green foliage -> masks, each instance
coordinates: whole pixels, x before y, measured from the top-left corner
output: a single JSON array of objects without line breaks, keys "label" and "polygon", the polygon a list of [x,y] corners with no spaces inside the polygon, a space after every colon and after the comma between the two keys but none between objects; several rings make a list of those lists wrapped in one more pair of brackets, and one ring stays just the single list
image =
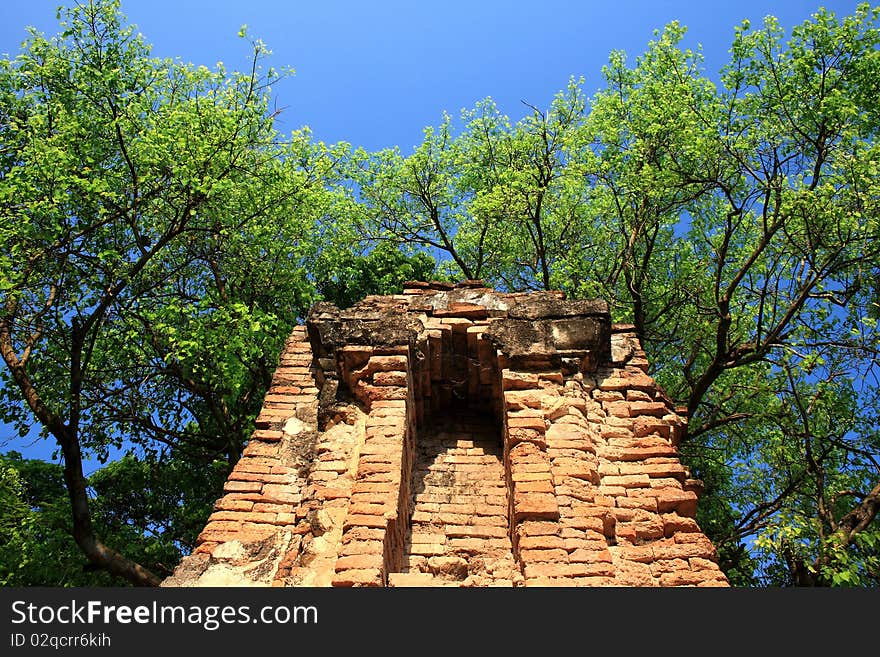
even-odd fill
[{"label": "green foliage", "polygon": [[[132,403],[104,403],[112,396],[162,410],[182,392],[220,403],[203,371],[219,372],[233,388],[246,386],[233,349],[199,354],[219,361],[195,364],[192,349],[202,340],[216,348],[218,325],[228,320],[239,345],[278,339],[254,335],[256,326],[289,323],[293,315],[266,318],[253,299],[234,297],[243,284],[244,261],[258,245],[241,238],[241,230],[263,209],[255,203],[283,203],[292,193],[270,146],[274,135],[266,115],[269,78],[190,66],[149,57],[149,48],[130,26],[123,25],[116,2],[81,5],[66,13],[62,34],[49,40],[35,33],[16,59],[3,61],[0,74],[10,135],[2,163],[2,256],[8,263],[0,279],[10,348],[20,355],[32,384],[60,418],[78,414],[89,424],[82,437],[85,446],[98,451],[131,435]],[[12,399],[3,409],[7,416],[26,423],[28,412]],[[271,187],[274,193],[258,201],[254,195]],[[254,44],[255,64],[263,48]],[[275,231],[288,231],[273,219]]]},{"label": "green foliage", "polygon": [[0,540],[0,584],[7,586],[79,586],[112,584],[112,578],[102,573],[89,572],[85,569],[87,562],[71,536],[69,505],[63,479],[63,472],[60,466],[33,459],[23,459],[17,452],[10,452],[0,458],[0,469],[4,474],[4,484],[10,478],[17,483],[13,505],[4,504],[0,513],[1,523],[10,527],[10,531],[4,531]]},{"label": "green foliage", "polygon": [[108,536],[118,536],[132,547],[124,553],[136,555],[139,563],[147,564],[152,569],[168,575],[181,556],[189,554],[195,546],[197,537],[207,521],[227,475],[228,464],[220,460],[209,463],[200,463],[184,458],[138,457],[130,454],[97,471],[88,480],[97,501],[96,515]]},{"label": "green foliage", "polygon": [[19,454],[12,452],[0,458],[0,528],[0,585],[7,586],[49,585],[54,586],[84,584],[94,579],[78,577],[84,558],[65,528],[64,520],[67,507],[61,469],[48,463],[21,459]]},{"label": "green foliage", "polygon": [[564,280],[565,263],[578,245],[583,196],[580,173],[576,166],[567,167],[579,145],[576,136],[586,103],[578,81],[572,80],[565,92],[558,94],[547,112],[531,106],[531,113],[514,125],[489,98],[479,103],[473,110],[462,112],[463,130],[454,136],[451,117],[445,116],[440,126],[425,128],[425,140],[406,158],[396,148],[369,155],[359,150],[352,160],[351,175],[358,189],[360,235],[367,240],[388,240],[422,247],[449,260],[440,262],[440,268],[471,279],[487,278],[508,289],[548,289]]},{"label": "green foliage", "polygon": [[[130,455],[95,472],[88,480],[92,492],[94,519],[100,533],[111,546],[157,572],[168,574],[182,555],[189,553],[212,508],[214,498],[225,477],[224,464],[218,463],[205,467],[183,460],[140,459]],[[0,586],[108,586],[119,583],[108,575],[92,569],[73,539],[69,505],[61,466],[34,459],[23,459],[16,451],[0,456],[0,494],[3,504],[0,514]]]},{"label": "green foliage", "polygon": [[[282,139],[275,130],[268,100],[278,73],[261,65],[268,52],[260,41],[249,41],[250,61],[245,72],[214,70],[150,56],[149,46],[119,12],[119,2],[96,0],[64,10],[60,34],[50,39],[34,32],[16,57],[0,62],[0,110],[4,146],[0,153],[0,341],[5,362],[0,417],[26,433],[35,420],[59,443],[73,491],[76,542],[90,546],[102,500],[87,500],[80,470],[82,449],[104,461],[112,447],[138,450],[146,462],[166,463],[186,459],[195,470],[218,459],[227,471],[241,455],[285,337],[317,297],[309,266],[326,248],[309,239],[339,195],[333,188],[339,150],[314,143],[306,129]],[[217,496],[219,480],[209,479],[205,494]],[[163,558],[171,564],[173,554],[164,548]],[[104,497],[114,489],[96,487]],[[183,539],[171,534],[168,545]]]},{"label": "green foliage", "polygon": [[409,256],[388,243],[381,243],[364,255],[357,255],[351,252],[341,252],[328,268],[324,278],[317,281],[318,290],[324,300],[329,301],[341,308],[349,307],[369,294],[400,294],[403,290],[403,282],[413,280],[430,280],[434,278],[435,261],[422,251]]},{"label": "green foliage", "polygon": [[0,534],[7,541],[23,523],[29,512],[29,507],[24,497],[24,488],[17,470],[13,467],[4,462],[0,468],[0,506],[3,514],[0,518]]}]

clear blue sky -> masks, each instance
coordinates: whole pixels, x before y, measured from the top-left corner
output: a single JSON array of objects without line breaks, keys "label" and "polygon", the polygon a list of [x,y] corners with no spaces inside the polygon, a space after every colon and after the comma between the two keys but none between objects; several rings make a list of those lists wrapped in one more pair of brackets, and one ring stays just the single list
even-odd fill
[{"label": "clear blue sky", "polygon": [[[585,88],[590,94],[602,85],[601,69],[612,49],[624,49],[632,59],[643,52],[654,31],[675,19],[689,28],[685,46],[703,45],[707,72],[714,74],[726,62],[735,24],[748,17],[756,25],[768,14],[776,15],[786,29],[805,20],[821,5],[841,16],[854,12],[857,0],[544,0],[537,2],[486,0],[392,0],[354,1],[328,0],[122,0],[122,10],[154,46],[154,54],[210,66],[219,60],[231,69],[245,66],[249,46],[235,35],[243,23],[272,49],[271,65],[294,67],[296,75],[275,87],[279,107],[285,107],[280,127],[284,133],[307,124],[325,142],[345,141],[373,150],[398,144],[405,153],[421,140],[423,126],[437,124],[444,109],[457,118],[460,110],[487,96],[493,97],[503,111],[516,120],[525,112],[521,100],[544,108],[572,75],[585,77]],[[55,6],[74,0],[0,0],[0,53],[16,54],[28,24],[48,34],[56,33]]]},{"label": "clear blue sky", "polygon": [[[689,29],[684,46],[704,48],[706,72],[713,76],[727,60],[734,27],[746,18],[759,25],[767,14],[775,15],[786,29],[807,19],[821,5],[841,16],[854,12],[858,0],[600,0],[544,0],[537,2],[486,0],[404,1],[276,0],[122,0],[122,11],[154,47],[153,54],[210,66],[221,60],[229,69],[246,66],[250,46],[236,36],[243,23],[272,49],[270,65],[294,67],[296,75],[276,86],[277,104],[284,109],[279,127],[284,133],[307,124],[325,142],[345,141],[373,150],[398,144],[405,153],[421,140],[423,127],[437,124],[444,110],[455,116],[485,96],[492,96],[502,110],[516,120],[525,112],[521,100],[544,108],[572,76],[583,76],[588,95],[602,86],[601,69],[612,49],[624,49],[632,59],[644,51],[655,30],[676,19]],[[29,24],[48,35],[58,32],[55,8],[64,0],[0,0],[0,54],[16,55]],[[28,456],[50,458],[53,445],[12,438],[9,428],[0,425],[0,452],[18,448]]]}]

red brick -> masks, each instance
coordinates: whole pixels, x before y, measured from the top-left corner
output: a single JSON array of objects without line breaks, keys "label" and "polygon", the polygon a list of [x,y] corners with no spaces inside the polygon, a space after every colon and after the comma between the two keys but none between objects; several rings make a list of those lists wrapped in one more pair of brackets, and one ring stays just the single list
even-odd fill
[{"label": "red brick", "polygon": [[405,400],[407,396],[407,388],[399,386],[383,386],[361,384],[358,385],[358,390],[362,392],[370,402],[374,402],[382,400]]},{"label": "red brick", "polygon": [[530,443],[542,449],[546,447],[546,440],[543,430],[528,428],[515,427],[508,430],[508,439],[510,444],[514,445],[522,443]]},{"label": "red brick", "polygon": [[480,516],[506,516],[507,510],[507,505],[477,504],[474,508],[475,515]]},{"label": "red brick", "polygon": [[623,448],[616,451],[617,458],[610,460],[631,461],[643,460],[648,458],[672,456],[678,455],[675,448],[670,445],[662,446],[640,448]]},{"label": "red brick", "polygon": [[233,492],[254,492],[252,493],[260,492],[263,486],[262,482],[258,481],[242,481],[228,480],[224,485],[224,491]]},{"label": "red brick", "polygon": [[269,476],[268,473],[254,473],[234,470],[228,477],[228,481],[238,481],[259,482],[263,482],[265,477]]},{"label": "red brick", "polygon": [[464,318],[471,319],[485,319],[488,315],[488,309],[484,306],[466,302],[450,302],[446,311],[435,311],[434,316],[438,316],[442,317],[445,314],[453,315]]},{"label": "red brick", "polygon": [[[403,400],[385,400],[376,402],[371,408],[371,414],[379,414],[396,415],[405,414],[406,410],[406,402]],[[378,409],[382,409],[382,413],[378,413]]]},{"label": "red brick", "polygon": [[548,439],[548,446],[552,449],[562,449],[575,450],[593,455],[596,455],[596,447],[591,439],[584,438],[584,439],[571,440],[567,439]]},{"label": "red brick", "polygon": [[391,492],[396,490],[393,484],[385,482],[369,482],[360,480],[355,482],[352,488],[352,495],[357,493],[374,492],[382,494],[391,494]]},{"label": "red brick", "polygon": [[543,464],[533,464],[538,467],[527,471],[523,465],[515,466],[511,468],[512,471],[510,477],[514,483],[533,481],[543,481],[541,480],[552,481],[551,469]]},{"label": "red brick", "polygon": [[443,533],[418,531],[414,528],[410,535],[410,543],[414,545],[417,544],[443,544],[446,540],[446,534]]},{"label": "red brick", "polygon": [[364,526],[351,526],[345,530],[341,543],[346,544],[352,541],[382,541],[385,537],[385,532],[384,528],[372,528]]},{"label": "red brick", "polygon": [[630,409],[630,404],[626,402],[603,402],[603,408],[607,414],[617,417],[628,418],[631,416]]},{"label": "red brick", "polygon": [[385,473],[391,472],[392,468],[389,464],[384,462],[372,463],[361,460],[358,465],[357,474],[358,478],[365,478],[372,474]]},{"label": "red brick", "polygon": [[545,395],[542,391],[535,389],[528,389],[524,390],[509,390],[504,393],[504,398],[507,409],[513,410],[529,408],[534,409],[540,409]]},{"label": "red brick", "polygon": [[486,538],[501,538],[506,537],[508,532],[505,527],[494,526],[490,525],[446,525],[445,532],[448,537],[463,537]]},{"label": "red brick", "polygon": [[373,515],[382,516],[385,511],[389,509],[390,505],[384,502],[380,504],[352,503],[349,507],[348,513],[352,515]]},{"label": "red brick", "polygon": [[403,371],[389,371],[387,372],[377,372],[372,376],[374,385],[381,386],[407,386],[407,373]]},{"label": "red brick", "polygon": [[242,458],[235,466],[233,472],[240,472],[263,473],[268,473],[272,471],[272,466],[262,463],[258,463],[256,458]]},{"label": "red brick", "polygon": [[686,559],[692,557],[696,557],[709,559],[713,558],[715,553],[712,545],[707,541],[698,543],[685,543],[669,545],[655,546],[654,549],[655,559]]},{"label": "red brick", "polygon": [[711,579],[711,576],[707,578],[703,572],[685,571],[676,571],[671,573],[664,573],[660,575],[660,584],[667,587],[678,586],[694,586],[708,579]]},{"label": "red brick", "polygon": [[568,554],[568,561],[571,563],[612,563],[612,557],[607,548],[598,549],[591,549],[579,548],[572,551]]},{"label": "red brick", "polygon": [[552,481],[549,476],[542,479],[522,481],[514,481],[514,491],[517,493],[543,493],[554,494],[555,490]]},{"label": "red brick", "polygon": [[248,512],[244,513],[239,513],[240,521],[249,522],[260,524],[275,524],[277,517],[277,513],[273,512],[266,513],[260,512]]},{"label": "red brick", "polygon": [[495,549],[510,550],[510,542],[508,539],[494,538],[469,538],[452,538],[448,539],[448,544],[451,549],[477,553]]},{"label": "red brick", "polygon": [[655,402],[635,401],[629,403],[630,416],[635,417],[641,415],[649,415],[659,417],[661,417],[669,413],[669,409],[664,402]]},{"label": "red brick", "polygon": [[413,543],[410,548],[410,554],[414,555],[431,556],[442,555],[446,553],[446,547],[444,543]]},{"label": "red brick", "polygon": [[510,431],[518,429],[531,429],[542,433],[543,434],[546,428],[545,421],[542,414],[540,417],[511,417],[509,414],[507,422]]},{"label": "red brick", "polygon": [[549,465],[549,459],[546,453],[541,447],[532,442],[522,442],[512,446],[509,451],[509,459],[512,464],[523,463],[545,463]]},{"label": "red brick", "polygon": [[553,464],[552,471],[554,478],[559,479],[566,477],[570,477],[594,483],[599,483],[599,478],[597,470],[588,463],[580,463],[582,464],[558,465]]},{"label": "red brick", "polygon": [[655,490],[657,494],[657,500],[658,510],[662,513],[673,511],[677,512],[681,516],[691,517],[695,516],[697,507],[697,496],[695,492],[679,490],[672,488],[660,488]]},{"label": "red brick", "polygon": [[656,560],[654,549],[651,545],[633,546],[622,545],[615,548],[617,554],[623,559],[643,563],[650,563]]},{"label": "red brick", "polygon": [[366,586],[383,586],[382,572],[378,569],[363,569],[361,570],[345,570],[336,573],[331,584],[335,587]]},{"label": "red brick", "polygon": [[565,563],[532,563],[525,566],[525,574],[527,578],[548,577],[552,577],[569,578],[579,576],[604,576],[613,575],[614,571],[612,566],[602,563],[596,563],[592,564],[582,563],[571,564]]},{"label": "red brick", "polygon": [[520,522],[517,526],[517,534],[520,536],[539,536],[556,535],[559,531],[559,526],[556,522],[536,520],[527,520]]},{"label": "red brick", "polygon": [[627,439],[632,437],[632,433],[628,428],[616,426],[602,425],[600,429],[600,435],[604,440],[621,439]]},{"label": "red brick", "polygon": [[231,499],[225,497],[215,502],[213,509],[220,511],[249,511],[253,508],[254,502],[245,500]]},{"label": "red brick", "polygon": [[683,481],[687,474],[687,469],[678,462],[654,464],[650,463],[630,463],[620,462],[618,466],[620,474],[646,474],[652,478],[674,478],[679,481]]},{"label": "red brick", "polygon": [[668,440],[670,436],[670,426],[663,420],[648,416],[643,415],[633,418],[632,431],[636,437],[642,437],[654,434],[661,436]]},{"label": "red brick", "polygon": [[281,440],[284,435],[282,431],[261,429],[253,431],[252,439],[259,440],[265,442],[277,442]]},{"label": "red brick", "polygon": [[645,474],[631,474],[629,475],[609,475],[602,477],[601,482],[603,486],[621,486],[625,488],[643,488],[650,487],[650,478]]},{"label": "red brick", "polygon": [[387,526],[387,520],[381,515],[347,515],[344,525],[344,529],[359,527],[378,528],[385,529]]},{"label": "red brick", "polygon": [[559,510],[554,495],[542,493],[514,493],[514,514],[517,521],[527,518],[542,518],[557,519],[559,516]]},{"label": "red brick", "polygon": [[599,389],[603,391],[625,391],[630,389],[646,391],[654,391],[657,385],[651,377],[643,374],[631,374],[624,371],[620,371],[617,376],[613,376],[599,381]]},{"label": "red brick", "polygon": [[317,488],[315,492],[316,499],[327,500],[340,499],[349,497],[350,493],[343,489],[322,486]]},{"label": "red brick", "polygon": [[407,357],[393,355],[391,356],[372,356],[368,363],[368,369],[373,372],[380,371],[389,371],[396,370],[405,371],[407,368]]},{"label": "red brick", "polygon": [[250,441],[243,451],[243,456],[277,456],[279,449],[279,445],[277,442],[273,443],[269,443],[260,441]]},{"label": "red brick", "polygon": [[547,563],[567,563],[568,559],[568,554],[565,550],[560,548],[542,549],[523,549],[520,545],[519,558],[525,564],[542,562]]},{"label": "red brick", "polygon": [[273,385],[270,389],[270,393],[279,394],[289,395],[291,394],[296,395],[301,394],[302,388],[298,386],[280,385]]},{"label": "red brick", "polygon": [[337,559],[335,566],[336,571],[359,569],[363,570],[368,569],[381,569],[383,564],[383,557],[381,551],[377,553],[364,553],[347,556],[342,556]]},{"label": "red brick", "polygon": [[283,513],[290,512],[292,508],[290,504],[264,503],[255,503],[252,510],[257,513]]},{"label": "red brick", "polygon": [[265,484],[262,489],[262,494],[265,502],[274,503],[288,503],[295,504],[300,502],[302,496],[288,485],[278,484]]},{"label": "red brick", "polygon": [[507,370],[503,370],[502,375],[502,383],[504,391],[511,390],[521,390],[533,388],[538,388],[538,379],[537,374],[531,373],[524,373]]},{"label": "red brick", "polygon": [[567,514],[564,518],[564,525],[571,528],[601,532],[604,530],[604,523],[602,517],[592,517],[575,515],[574,517],[568,517]]},{"label": "red brick", "polygon": [[526,535],[520,537],[517,543],[520,550],[526,550],[530,549],[545,550],[556,548],[565,548],[564,539],[558,536],[552,535],[542,535],[532,536]]},{"label": "red brick", "polygon": [[[309,520],[316,511],[347,512],[337,556],[332,548],[320,555],[324,566],[295,566],[296,550],[280,565],[275,579],[280,584],[290,583],[314,567],[326,567],[326,559],[337,558],[333,583],[340,586],[382,586],[385,575],[383,556],[389,548],[404,549],[402,565],[423,585],[459,585],[464,583],[417,572],[428,568],[429,558],[469,559],[472,571],[467,585],[520,583],[515,556],[526,563],[525,584],[655,586],[664,585],[723,585],[727,582],[712,559],[713,548],[692,517],[697,493],[687,480],[687,470],[679,463],[672,440],[684,423],[660,398],[655,382],[643,370],[648,365],[634,335],[615,334],[616,357],[629,353],[628,365],[600,369],[583,380],[566,384],[560,371],[509,371],[509,360],[480,336],[492,322],[474,324],[464,317],[444,317],[445,324],[431,314],[423,299],[372,297],[366,303],[400,312],[428,310],[429,356],[417,381],[409,380],[405,348],[382,353],[371,348],[345,345],[340,375],[349,379],[356,394],[369,408],[364,440],[359,448],[355,426],[319,437],[318,455],[306,480],[279,447],[287,444],[280,425],[304,404],[313,413],[317,393],[308,338],[302,326],[287,343],[247,452],[228,484],[198,545],[215,546],[233,538],[257,541],[280,532],[313,532]],[[505,431],[499,446],[497,431],[503,427],[471,426],[470,418],[444,411],[444,400],[432,397],[431,384],[464,375],[469,396],[495,397],[505,415]],[[438,449],[423,444],[421,435],[414,452],[403,432],[417,419],[428,437],[432,422],[450,420],[450,428],[436,436]],[[502,316],[467,299],[461,307],[454,295],[440,313]],[[449,355],[451,348],[473,360],[459,374],[439,365],[438,356]],[[400,500],[412,496],[416,500],[411,519],[396,518]],[[353,424],[360,411],[338,412],[333,421]],[[516,555],[512,554],[510,531],[515,533]],[[509,304],[528,295],[502,297]],[[407,409],[407,396],[419,406]],[[404,520],[412,520],[412,531],[406,531]]]}]

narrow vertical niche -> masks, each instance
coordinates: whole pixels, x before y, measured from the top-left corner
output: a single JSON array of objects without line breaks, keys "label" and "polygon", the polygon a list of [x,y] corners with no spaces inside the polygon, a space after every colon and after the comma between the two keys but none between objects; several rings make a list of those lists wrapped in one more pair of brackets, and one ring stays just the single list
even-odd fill
[{"label": "narrow vertical niche", "polygon": [[466,321],[454,323],[428,341],[428,352],[421,364],[429,369],[430,386],[421,386],[423,414],[416,433],[411,481],[411,516],[404,549],[402,571],[416,576],[419,585],[462,586],[490,586],[512,583],[519,571],[513,556],[509,534],[508,493],[504,467],[498,366],[494,348]]}]

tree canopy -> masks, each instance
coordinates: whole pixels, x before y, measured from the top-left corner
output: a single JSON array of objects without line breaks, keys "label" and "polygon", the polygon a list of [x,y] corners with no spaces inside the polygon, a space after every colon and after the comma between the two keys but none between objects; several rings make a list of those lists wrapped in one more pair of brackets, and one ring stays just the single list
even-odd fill
[{"label": "tree canopy", "polygon": [[2,61],[0,80],[4,132],[0,166],[0,262],[0,350],[5,361],[2,416],[25,432],[34,421],[60,446],[73,516],[72,535],[92,564],[136,583],[155,584],[160,578],[103,543],[93,528],[87,484],[81,466],[83,450],[105,458],[110,446],[135,450],[145,462],[178,457],[209,465],[219,460],[228,468],[236,461],[250,432],[284,338],[315,296],[306,265],[314,250],[307,238],[332,203],[333,149],[314,144],[306,131],[280,138],[268,106],[270,85],[279,75],[261,64],[268,51],[259,41],[250,40],[251,66],[244,72],[210,70],[150,56],[149,47],[124,21],[117,2],[89,2],[65,12],[60,35],[49,39],[34,33],[16,59]]},{"label": "tree canopy", "polygon": [[[25,432],[34,424],[62,450],[61,471],[9,454],[0,464],[3,525],[20,528],[0,545],[6,582],[73,584],[108,573],[137,584],[154,584],[191,545],[227,472],[241,454],[284,339],[314,301],[325,297],[344,307],[369,293],[391,293],[411,278],[481,278],[503,290],[560,289],[572,296],[608,299],[614,321],[633,322],[659,382],[689,416],[682,457],[705,485],[698,516],[734,585],[876,586],[880,581],[880,456],[878,374],[880,145],[880,9],[864,4],[844,18],[822,10],[787,33],[774,18],[736,28],[729,63],[713,77],[704,70],[701,54],[681,47],[685,27],[671,22],[633,62],[622,52],[610,53],[603,88],[589,95],[575,78],[544,107],[526,105],[522,119],[512,120],[488,97],[457,118],[445,115],[409,154],[315,143],[306,128],[284,137],[275,128],[269,88],[280,74],[264,65],[266,47],[242,32],[252,58],[245,72],[206,69],[152,57],[147,43],[126,24],[117,2],[95,0],[68,10],[54,39],[34,33],[16,57],[0,62],[0,351],[3,361],[2,418]],[[9,562],[57,540],[67,575]],[[86,479],[82,469],[83,452],[106,457],[111,446],[128,453]],[[79,558],[69,535],[96,571],[69,573]]]}]

